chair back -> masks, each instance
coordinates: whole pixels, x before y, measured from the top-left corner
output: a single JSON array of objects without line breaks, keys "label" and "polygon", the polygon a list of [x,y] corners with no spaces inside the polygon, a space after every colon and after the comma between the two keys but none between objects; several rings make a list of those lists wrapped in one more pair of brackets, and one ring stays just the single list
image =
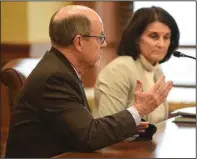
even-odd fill
[{"label": "chair back", "polygon": [[0,113],[1,121],[1,134],[0,139],[1,143],[0,148],[1,146],[1,153],[0,157],[4,157],[5,152],[5,148],[9,129],[9,125],[11,112],[13,105],[15,99],[20,90],[23,86],[24,85],[27,78],[31,72],[33,70],[40,60],[41,59],[35,58],[19,58],[21,59],[16,59],[12,60],[6,64],[4,66],[1,70],[0,72],[1,92],[1,109]]},{"label": "chair back", "polygon": [[0,80],[8,89],[9,99],[8,97],[9,101],[10,108],[12,108],[13,103],[16,96],[24,84],[27,78],[31,72],[33,70],[40,60],[41,59],[31,58],[24,58],[22,59],[16,59],[12,60],[6,64],[3,68],[0,73]]}]

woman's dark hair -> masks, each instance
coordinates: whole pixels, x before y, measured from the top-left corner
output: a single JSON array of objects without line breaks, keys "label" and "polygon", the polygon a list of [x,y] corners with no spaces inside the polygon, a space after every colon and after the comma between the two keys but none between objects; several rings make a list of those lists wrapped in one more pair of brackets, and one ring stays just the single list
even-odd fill
[{"label": "woman's dark hair", "polygon": [[117,54],[120,56],[128,55],[126,56],[132,56],[135,61],[139,55],[139,45],[137,45],[137,42],[148,25],[153,22],[157,21],[162,23],[166,25],[170,28],[171,32],[171,42],[166,55],[162,61],[159,62],[161,63],[166,61],[169,60],[172,54],[178,46],[179,45],[179,41],[180,35],[178,26],[174,18],[165,10],[159,7],[151,6],[153,7],[147,8],[142,8],[136,11],[131,18],[126,28],[123,33],[120,43],[117,50]]}]

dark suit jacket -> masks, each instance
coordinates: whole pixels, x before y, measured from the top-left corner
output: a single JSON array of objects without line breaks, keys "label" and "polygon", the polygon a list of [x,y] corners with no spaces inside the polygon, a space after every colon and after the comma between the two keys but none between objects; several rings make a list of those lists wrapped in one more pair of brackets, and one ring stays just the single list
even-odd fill
[{"label": "dark suit jacket", "polygon": [[78,151],[80,152],[93,151],[107,146],[116,143],[137,133],[136,130],[136,124],[131,114],[126,110],[120,112],[116,114],[102,118],[94,119],[93,118],[89,111],[86,97],[81,82],[69,61],[65,58],[66,57],[54,48],[51,48],[44,56],[29,76],[25,85],[19,94],[15,102],[12,115],[8,140],[6,150],[6,157],[51,157],[69,151]]}]

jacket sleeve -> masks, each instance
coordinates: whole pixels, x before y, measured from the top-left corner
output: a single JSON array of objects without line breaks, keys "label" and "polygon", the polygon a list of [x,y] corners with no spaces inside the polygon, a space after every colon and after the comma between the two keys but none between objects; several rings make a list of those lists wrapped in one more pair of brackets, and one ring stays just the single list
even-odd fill
[{"label": "jacket sleeve", "polygon": [[81,97],[78,91],[77,86],[77,82],[74,83],[73,80],[64,79],[57,77],[50,77],[46,82],[40,100],[40,105],[43,117],[46,120],[57,130],[62,137],[66,145],[67,139],[72,140],[72,144],[73,148],[77,151],[93,151],[110,145],[116,143],[136,134],[136,127],[135,122],[131,114],[126,110],[120,112],[113,115],[101,118],[95,119],[93,117],[87,109],[83,106]]}]

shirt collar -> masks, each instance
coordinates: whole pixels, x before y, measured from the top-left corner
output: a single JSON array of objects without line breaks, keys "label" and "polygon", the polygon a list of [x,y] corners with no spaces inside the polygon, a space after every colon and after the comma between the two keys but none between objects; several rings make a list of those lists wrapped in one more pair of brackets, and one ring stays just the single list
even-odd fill
[{"label": "shirt collar", "polygon": [[159,63],[158,62],[153,66],[141,53],[139,59],[142,64],[144,68],[145,70],[146,68],[146,70],[151,72],[155,70],[159,67]]},{"label": "shirt collar", "polygon": [[81,77],[77,71],[73,64],[71,64],[77,75],[80,80],[81,78]]}]

